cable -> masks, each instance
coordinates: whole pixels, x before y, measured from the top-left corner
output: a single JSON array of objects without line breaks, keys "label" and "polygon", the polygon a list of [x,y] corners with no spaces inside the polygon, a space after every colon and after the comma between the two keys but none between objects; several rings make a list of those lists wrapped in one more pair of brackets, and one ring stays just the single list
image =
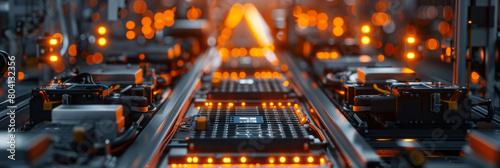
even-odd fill
[{"label": "cable", "polygon": [[377,84],[373,84],[374,89],[382,93],[386,94],[390,94],[390,91],[385,90],[378,87]]}]

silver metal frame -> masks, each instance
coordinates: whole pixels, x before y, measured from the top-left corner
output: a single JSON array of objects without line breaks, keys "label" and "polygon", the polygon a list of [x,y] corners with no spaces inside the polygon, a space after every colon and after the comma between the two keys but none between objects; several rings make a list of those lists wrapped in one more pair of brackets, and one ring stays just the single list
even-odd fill
[{"label": "silver metal frame", "polygon": [[180,80],[177,86],[182,86],[173,91],[171,95],[164,104],[157,112],[153,118],[142,131],[126,151],[119,159],[115,167],[155,167],[162,152],[163,148],[168,142],[165,136],[171,131],[176,131],[172,129],[186,101],[188,101],[200,80],[202,72],[211,58],[215,56],[215,49],[209,49],[206,53],[201,55],[194,64],[192,69],[187,72]]},{"label": "silver metal frame", "polygon": [[292,60],[291,56],[287,53],[283,54],[278,54],[282,62],[287,64],[290,72],[294,78],[293,80],[298,88],[304,95],[314,109],[319,115],[324,125],[327,129],[326,131],[334,142],[336,146],[348,160],[351,167],[373,167],[382,163],[382,161],[375,151],[371,147],[367,142],[363,136],[361,136],[351,124],[330,100],[321,88],[312,86],[311,83],[316,82],[308,75],[303,75],[298,64],[305,63],[302,61]]}]

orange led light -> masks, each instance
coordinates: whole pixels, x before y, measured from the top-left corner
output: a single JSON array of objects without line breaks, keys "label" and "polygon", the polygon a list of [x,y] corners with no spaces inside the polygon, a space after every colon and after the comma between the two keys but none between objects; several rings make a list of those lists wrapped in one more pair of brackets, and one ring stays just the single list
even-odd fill
[{"label": "orange led light", "polygon": [[286,88],[287,87],[289,86],[289,81],[284,81],[283,84]]},{"label": "orange led light", "polygon": [[126,26],[127,29],[131,29],[135,28],[135,22],[133,21],[127,21],[125,26]]},{"label": "orange led light", "polygon": [[136,35],[134,31],[130,30],[126,32],[126,35],[127,39],[132,40],[130,39],[134,39]]},{"label": "orange led light", "polygon": [[269,163],[273,164],[275,162],[274,158],[269,158]]},{"label": "orange led light", "polygon": [[320,158],[320,163],[325,163],[325,159],[324,158]]},{"label": "orange led light", "polygon": [[363,36],[361,39],[361,43],[364,44],[369,44],[370,42],[370,38],[367,36]]},{"label": "orange led light", "polygon": [[299,157],[294,157],[294,159],[293,159],[295,163],[297,163],[301,160],[300,159]]},{"label": "orange led light", "polygon": [[243,164],[244,163],[247,161],[246,157],[241,157],[240,160]]},{"label": "orange led light", "polygon": [[228,103],[228,106],[234,106],[234,103]]},{"label": "orange led light", "polygon": [[370,27],[368,25],[364,25],[364,27],[363,25],[361,29],[363,33],[369,33],[370,31]]},{"label": "orange led light", "polygon": [[54,55],[51,55],[53,56],[49,56],[51,57],[49,58],[51,62],[56,62],[58,60],[58,56]]},{"label": "orange led light", "polygon": [[413,52],[409,52],[408,54],[407,52],[407,58],[410,59],[414,59],[415,58],[415,54]]},{"label": "orange led light", "polygon": [[213,161],[213,159],[212,158],[208,158],[207,161],[208,163],[212,163]]},{"label": "orange led light", "polygon": [[480,75],[475,71],[474,70],[471,74],[471,81],[474,83],[478,83],[480,78]]},{"label": "orange led light", "polygon": [[312,158],[311,156],[307,158],[307,160],[310,164],[311,163],[314,161],[313,156]]},{"label": "orange led light", "polygon": [[404,141],[411,142],[416,141],[416,139],[401,139]]},{"label": "orange led light", "polygon": [[287,160],[286,159],[285,157],[280,157],[280,159],[279,159],[281,163],[283,163]]},{"label": "orange led light", "polygon": [[190,157],[188,157],[187,160],[188,163],[190,163],[194,160]]},{"label": "orange led light", "polygon": [[98,39],[98,45],[103,46],[107,44],[107,40],[104,38],[102,37]]},{"label": "orange led light", "polygon": [[262,106],[266,106],[266,103],[262,103]]},{"label": "orange led light", "polygon": [[291,106],[291,103],[289,102],[286,104],[289,106]]},{"label": "orange led light", "polygon": [[275,104],[272,102],[271,101],[270,106],[273,106]]},{"label": "orange led light", "polygon": [[227,158],[223,158],[223,162],[226,163],[230,163],[231,161],[231,159],[226,157]]},{"label": "orange led light", "polygon": [[244,102],[242,102],[241,105],[244,106],[247,104]]},{"label": "orange led light", "polygon": [[104,35],[107,31],[107,29],[103,26],[99,26],[97,29],[97,33],[101,35]]},{"label": "orange led light", "polygon": [[415,41],[416,41],[414,37],[408,37],[407,40],[407,42],[411,44],[415,43]]},{"label": "orange led light", "polygon": [[223,104],[220,102],[219,101],[218,106],[221,106]]},{"label": "orange led light", "polygon": [[196,163],[198,162],[198,158],[197,157],[193,157],[193,162]]},{"label": "orange led light", "polygon": [[58,40],[56,39],[50,39],[49,42],[50,45],[57,45],[58,44]]}]

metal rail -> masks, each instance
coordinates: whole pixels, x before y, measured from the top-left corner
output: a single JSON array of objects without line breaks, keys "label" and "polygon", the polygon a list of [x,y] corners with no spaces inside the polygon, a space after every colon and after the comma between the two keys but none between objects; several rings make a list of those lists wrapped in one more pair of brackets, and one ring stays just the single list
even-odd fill
[{"label": "metal rail", "polygon": [[311,84],[315,82],[309,74],[305,73],[301,70],[299,65],[306,62],[296,59],[292,61],[292,56],[286,52],[282,54],[279,54],[280,60],[284,63],[288,65],[290,72],[295,79],[291,79],[296,83],[297,89],[304,94],[306,98],[320,117],[327,130],[327,132],[333,140],[340,151],[344,155],[347,160],[347,166],[354,167],[374,167],[382,165],[382,161],[375,151],[370,146],[367,142],[355,129],[341,113],[320,88]]},{"label": "metal rail", "polygon": [[115,167],[141,167],[139,168],[148,167],[155,167],[158,158],[163,151],[161,150],[168,142],[166,135],[172,131],[176,120],[178,118],[184,104],[189,99],[201,77],[201,74],[209,61],[215,56],[215,49],[209,49],[205,54],[201,55],[196,61],[191,69],[182,77],[177,85],[180,89],[174,89],[170,97],[158,111],[153,118],[142,131],[135,140],[129,147],[125,153],[120,157]]}]

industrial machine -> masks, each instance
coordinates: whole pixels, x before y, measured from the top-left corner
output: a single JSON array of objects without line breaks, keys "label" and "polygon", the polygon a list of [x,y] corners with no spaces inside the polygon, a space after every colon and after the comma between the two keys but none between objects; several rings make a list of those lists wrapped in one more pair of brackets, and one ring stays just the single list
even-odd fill
[{"label": "industrial machine", "polygon": [[500,97],[498,61],[498,0],[452,0],[430,1],[408,0],[314,0],[238,1],[216,0],[0,0],[0,65],[1,74],[0,133],[0,167],[298,167],[499,167],[500,145]]}]

